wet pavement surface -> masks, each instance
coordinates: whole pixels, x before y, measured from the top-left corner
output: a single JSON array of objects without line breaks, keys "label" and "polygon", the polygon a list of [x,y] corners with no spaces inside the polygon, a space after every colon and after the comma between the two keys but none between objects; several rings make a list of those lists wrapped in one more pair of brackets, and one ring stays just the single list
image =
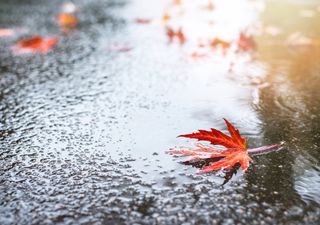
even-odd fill
[{"label": "wet pavement surface", "polygon": [[[161,16],[164,8],[162,1],[82,1],[77,1],[79,25],[75,32],[62,36],[55,50],[45,55],[14,55],[8,47],[19,37],[0,39],[0,224],[227,224],[319,224],[320,220],[320,149],[320,63],[320,50],[319,45],[309,49],[293,49],[286,46],[272,45],[262,37],[258,40],[259,54],[256,59],[248,61],[239,58],[231,72],[227,59],[220,57],[211,60],[193,60],[187,57],[183,47],[168,44],[164,29],[161,25],[145,26],[131,22],[137,17]],[[254,162],[244,176],[241,171],[227,184],[222,186],[223,172],[195,175],[197,169],[181,165],[181,159],[164,154],[166,150],[175,146],[190,145],[194,142],[176,138],[177,135],[214,127],[225,131],[223,117],[230,119],[248,140],[250,147],[286,142],[286,148],[278,152],[254,157]],[[40,34],[46,36],[59,33],[54,17],[63,1],[16,1],[0,1],[0,27],[28,27],[28,34]],[[130,47],[130,51],[110,51],[110,46],[116,43]],[[268,1],[270,6],[279,9],[287,5]],[[261,14],[262,20],[271,21],[269,14]],[[319,36],[320,30],[313,29],[310,35]],[[314,21],[319,21],[320,11]]]}]

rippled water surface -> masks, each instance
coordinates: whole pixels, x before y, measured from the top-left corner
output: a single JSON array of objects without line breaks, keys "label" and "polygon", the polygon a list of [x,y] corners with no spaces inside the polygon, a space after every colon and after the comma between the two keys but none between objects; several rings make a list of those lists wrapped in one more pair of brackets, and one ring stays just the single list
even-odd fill
[{"label": "rippled water surface", "polygon": [[[161,18],[169,3],[165,1],[147,0],[117,1],[77,1],[79,26],[77,30],[61,38],[57,48],[45,55],[13,55],[9,46],[21,37],[0,38],[0,224],[290,224],[320,224],[320,218],[320,63],[320,1],[272,1],[260,2],[239,0],[234,7],[225,7],[232,2],[217,3],[217,14],[212,18],[216,25],[212,32],[232,39],[242,29],[255,29],[257,50],[250,54],[232,55],[218,53],[209,58],[195,60],[188,56],[193,50],[192,41],[209,30],[194,24],[197,18],[201,21],[203,15],[186,14],[185,19],[172,23],[186,25],[186,34],[190,41],[184,46],[168,43],[164,27],[159,21],[146,25],[133,23],[134,18]],[[190,146],[194,142],[176,138],[177,135],[213,127],[226,131],[222,118],[229,118],[247,139],[250,147],[268,145],[286,141],[286,148],[280,151],[254,157],[254,162],[244,176],[241,171],[227,184],[222,186],[223,172],[195,175],[196,169],[182,165],[180,159],[164,154],[165,150],[177,146]],[[54,17],[63,1],[16,1],[0,1],[0,27],[20,27],[28,29],[27,34],[51,35],[59,33]],[[287,44],[287,37],[296,32],[312,39],[313,45]],[[131,51],[110,51],[110,46],[116,43],[129,46]],[[190,4],[186,13],[196,9]]]}]

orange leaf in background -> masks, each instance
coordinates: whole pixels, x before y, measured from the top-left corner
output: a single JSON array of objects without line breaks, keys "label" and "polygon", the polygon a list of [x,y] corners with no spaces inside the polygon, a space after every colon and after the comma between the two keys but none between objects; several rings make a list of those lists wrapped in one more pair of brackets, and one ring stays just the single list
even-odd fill
[{"label": "orange leaf in background", "polygon": [[141,18],[136,18],[135,21],[135,23],[140,24],[149,24],[151,21],[151,19]]},{"label": "orange leaf in background", "polygon": [[212,159],[216,161],[202,168],[198,173],[207,172],[223,169],[228,170],[235,168],[240,165],[244,173],[249,166],[249,162],[253,160],[249,157],[249,153],[256,153],[277,148],[284,145],[284,143],[277,144],[272,146],[255,149],[248,150],[246,147],[246,140],[241,136],[239,131],[229,122],[225,119],[224,119],[228,129],[230,135],[227,135],[218,130],[212,128],[210,131],[202,130],[192,134],[180,135],[179,137],[191,138],[196,139],[200,141],[207,141],[214,145],[219,145],[225,147],[225,149],[209,147],[201,144],[197,144],[195,148],[178,148],[167,151],[168,154],[186,156],[192,156],[191,159],[186,161],[185,163],[190,164],[193,162],[205,159]]},{"label": "orange leaf in background", "polygon": [[67,13],[60,13],[57,18],[59,26],[64,29],[72,29],[76,28],[77,24],[78,24],[78,20],[73,14]]},{"label": "orange leaf in background", "polygon": [[181,5],[182,4],[182,0],[173,0],[173,4],[176,5]]},{"label": "orange leaf in background", "polygon": [[167,13],[165,13],[162,17],[162,21],[165,23],[167,23],[171,18],[171,16]]},{"label": "orange leaf in background", "polygon": [[246,33],[241,32],[239,37],[238,44],[239,50],[244,51],[251,51],[256,49],[256,43],[253,36],[249,35],[244,34]]},{"label": "orange leaf in background", "polygon": [[210,42],[210,46],[213,48],[215,48],[219,46],[223,47],[221,48],[225,50],[231,47],[229,46],[231,45],[230,42],[227,42],[218,38],[215,39],[214,39]]},{"label": "orange leaf in background", "polygon": [[15,44],[12,48],[14,52],[19,54],[26,53],[40,53],[44,54],[48,52],[57,44],[58,40],[58,38],[54,37],[47,38],[43,38],[40,36],[34,36],[29,38],[20,40],[19,42]]},{"label": "orange leaf in background", "polygon": [[176,34],[177,37],[180,43],[180,44],[184,44],[186,42],[186,38],[182,30],[182,28],[179,28],[178,32]]},{"label": "orange leaf in background", "polygon": [[186,38],[181,28],[178,29],[178,31],[175,31],[171,28],[167,26],[166,29],[166,33],[168,37],[170,42],[171,42],[175,39],[173,38],[177,38],[177,40],[181,43],[179,44],[184,44],[186,42]]},{"label": "orange leaf in background", "polygon": [[15,32],[13,29],[1,29],[0,27],[0,37],[6,37],[13,36]]},{"label": "orange leaf in background", "polygon": [[166,33],[168,37],[170,42],[172,42],[175,35],[175,31],[171,28],[170,27],[166,27]]},{"label": "orange leaf in background", "polygon": [[214,10],[215,6],[214,5],[211,1],[209,1],[206,8],[211,11]]}]

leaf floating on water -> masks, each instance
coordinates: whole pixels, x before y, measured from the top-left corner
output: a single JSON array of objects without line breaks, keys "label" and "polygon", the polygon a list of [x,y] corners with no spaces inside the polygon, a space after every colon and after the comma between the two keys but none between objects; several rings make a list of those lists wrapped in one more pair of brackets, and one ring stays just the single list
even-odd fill
[{"label": "leaf floating on water", "polygon": [[210,171],[223,169],[228,170],[235,166],[238,162],[240,164],[243,171],[243,172],[247,172],[246,171],[249,166],[249,162],[252,161],[246,149],[230,149],[226,150],[220,154],[216,155],[213,154],[209,157],[224,157],[223,159],[219,160],[219,161],[201,169],[198,173],[206,172],[210,172]]},{"label": "leaf floating on water", "polygon": [[[226,134],[218,130],[213,128],[209,131],[204,130],[200,130],[197,132],[189,134],[181,135],[178,137],[182,137],[196,139],[199,141],[205,141],[209,142],[213,145],[225,147],[223,148],[215,148],[206,146],[201,144],[197,144],[195,148],[179,148],[171,149],[165,153],[173,155],[188,156],[192,156],[192,158],[186,161],[185,160],[185,164],[192,165],[197,165],[197,162],[210,159],[214,161],[210,165],[206,165],[197,172],[199,173],[208,172],[222,169],[227,170],[233,170],[238,167],[239,168],[241,167],[244,173],[248,169],[250,161],[252,161],[251,156],[250,158],[249,153],[256,153],[274,149],[278,148],[284,145],[284,143],[273,145],[268,147],[264,147],[256,149],[247,149],[246,144],[246,139],[242,137],[240,133],[228,120],[224,119],[228,129],[229,135]],[[230,179],[235,173],[234,171],[231,173],[226,175],[225,180]],[[204,165],[200,163],[199,165]]]},{"label": "leaf floating on water", "polygon": [[58,38],[54,37],[44,38],[40,36],[34,36],[32,37],[20,40],[19,42],[12,46],[12,51],[13,49],[14,53],[20,54],[29,53],[40,53],[44,54],[52,50],[57,43],[58,42]]},{"label": "leaf floating on water", "polygon": [[199,130],[198,132],[190,134],[181,135],[178,137],[182,137],[198,139],[200,141],[208,141],[212,144],[215,145],[219,145],[223,146],[227,148],[233,148],[238,149],[236,148],[245,149],[246,147],[246,142],[244,138],[240,135],[239,131],[232,126],[226,119],[224,119],[227,125],[229,133],[232,135],[230,136],[229,136],[225,134],[218,130],[212,128],[210,131],[203,130]]}]

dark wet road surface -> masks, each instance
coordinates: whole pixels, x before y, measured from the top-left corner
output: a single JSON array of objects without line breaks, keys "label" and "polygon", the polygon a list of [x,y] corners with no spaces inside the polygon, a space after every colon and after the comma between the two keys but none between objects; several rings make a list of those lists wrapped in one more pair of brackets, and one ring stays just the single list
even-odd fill
[{"label": "dark wet road surface", "polygon": [[[293,51],[285,46],[271,46],[266,42],[260,43],[258,60],[247,62],[239,60],[232,72],[224,59],[193,61],[185,57],[179,45],[168,46],[164,31],[156,26],[141,26],[131,22],[134,17],[161,15],[162,11],[148,1],[123,2],[119,1],[82,1],[76,2],[81,10],[78,14],[80,25],[76,31],[62,38],[55,50],[45,55],[13,55],[8,47],[16,38],[0,39],[0,203],[0,224],[320,224],[319,196],[320,174],[319,160],[320,134],[319,68],[320,51],[318,47]],[[223,116],[232,121],[249,140],[249,147],[274,144],[284,140],[287,144],[286,149],[275,153],[254,157],[254,163],[243,177],[241,172],[222,188],[223,176],[221,172],[204,175],[194,175],[196,169],[179,164],[181,160],[164,154],[165,150],[175,146],[193,144],[175,137],[180,134],[213,127],[224,129]],[[0,27],[28,27],[30,34],[50,35],[60,33],[53,20],[62,2],[44,1],[2,1],[0,5]],[[133,48],[128,52],[109,51],[109,46],[115,43],[121,43]]]}]

